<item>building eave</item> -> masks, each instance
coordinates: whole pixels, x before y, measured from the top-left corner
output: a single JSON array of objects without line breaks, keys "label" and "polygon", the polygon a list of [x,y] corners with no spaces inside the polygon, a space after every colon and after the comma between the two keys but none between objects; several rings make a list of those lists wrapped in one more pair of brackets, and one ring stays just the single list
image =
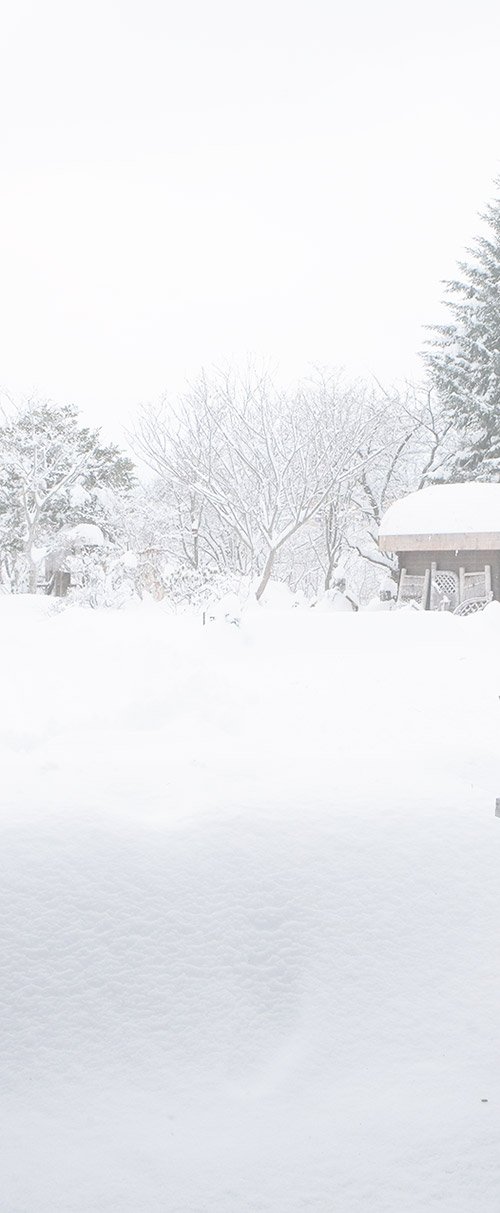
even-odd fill
[{"label": "building eave", "polygon": [[380,535],[378,542],[380,551],[394,553],[404,551],[427,551],[432,552],[455,551],[500,551],[500,532],[468,534],[463,533],[438,534]]}]

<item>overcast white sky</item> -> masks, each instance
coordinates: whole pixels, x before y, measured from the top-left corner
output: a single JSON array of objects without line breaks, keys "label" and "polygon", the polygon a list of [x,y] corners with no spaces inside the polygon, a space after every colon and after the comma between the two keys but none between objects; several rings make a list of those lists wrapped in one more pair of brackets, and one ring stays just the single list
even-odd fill
[{"label": "overcast white sky", "polygon": [[252,353],[272,359],[289,378],[320,362],[373,372],[387,380],[414,372],[424,324],[439,317],[440,284],[478,228],[477,213],[492,194],[492,180],[500,172],[500,7],[497,0],[423,0],[416,6],[396,0],[302,0],[175,0],[2,0],[2,60],[0,70],[1,193],[0,198],[0,383],[15,395],[30,393],[78,404],[89,418],[116,432],[135,404],[177,389],[202,366]]}]

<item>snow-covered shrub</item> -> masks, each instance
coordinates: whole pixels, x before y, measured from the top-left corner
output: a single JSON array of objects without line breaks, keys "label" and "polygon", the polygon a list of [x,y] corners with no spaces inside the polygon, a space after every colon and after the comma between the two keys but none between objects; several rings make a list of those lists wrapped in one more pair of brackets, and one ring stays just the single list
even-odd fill
[{"label": "snow-covered shrub", "polygon": [[71,603],[93,607],[122,607],[136,595],[134,572],[136,567],[130,562],[131,553],[121,553],[109,548],[85,548],[67,557],[66,563],[71,576],[71,587],[67,598]]},{"label": "snow-covered shrub", "polygon": [[229,592],[238,592],[242,580],[233,574],[206,567],[195,569],[191,566],[168,558],[160,549],[150,548],[138,554],[135,578],[136,589],[140,596],[150,595],[154,600],[167,602],[176,610],[190,609],[200,611],[204,610],[211,601],[216,601]]}]

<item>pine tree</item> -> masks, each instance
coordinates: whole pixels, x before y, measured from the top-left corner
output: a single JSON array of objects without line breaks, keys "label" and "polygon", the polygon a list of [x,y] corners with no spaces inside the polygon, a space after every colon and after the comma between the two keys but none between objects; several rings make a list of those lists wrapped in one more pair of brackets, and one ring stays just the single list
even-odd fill
[{"label": "pine tree", "polygon": [[[461,278],[445,283],[447,296],[446,305],[451,316],[450,323],[432,327],[428,350],[424,357],[446,418],[452,425],[456,447],[446,469],[446,479],[460,481],[474,479],[485,481],[500,479],[500,196],[480,215],[486,225],[485,234],[476,238],[471,249],[466,250],[470,259],[459,263]],[[495,184],[500,193],[500,178]]]}]

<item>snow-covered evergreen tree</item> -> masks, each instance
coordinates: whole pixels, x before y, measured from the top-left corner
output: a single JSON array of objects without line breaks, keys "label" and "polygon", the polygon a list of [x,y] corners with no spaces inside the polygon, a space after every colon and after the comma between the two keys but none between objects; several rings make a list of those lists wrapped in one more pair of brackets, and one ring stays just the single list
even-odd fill
[{"label": "snow-covered evergreen tree", "polygon": [[3,579],[16,589],[36,589],[38,570],[44,551],[63,526],[89,522],[105,526],[110,509],[109,494],[128,492],[133,485],[133,463],[115,445],[102,443],[99,431],[81,426],[77,408],[46,404],[31,404],[25,409],[10,413],[0,427],[0,569]]},{"label": "snow-covered evergreen tree", "polygon": [[446,415],[452,423],[455,441],[441,478],[459,481],[474,479],[486,481],[500,479],[500,178],[496,183],[498,196],[481,217],[486,225],[484,234],[479,236],[468,251],[469,260],[458,263],[461,277],[446,283],[447,293],[446,303],[451,318],[449,323],[433,327],[428,350],[424,356],[435,388]]}]

